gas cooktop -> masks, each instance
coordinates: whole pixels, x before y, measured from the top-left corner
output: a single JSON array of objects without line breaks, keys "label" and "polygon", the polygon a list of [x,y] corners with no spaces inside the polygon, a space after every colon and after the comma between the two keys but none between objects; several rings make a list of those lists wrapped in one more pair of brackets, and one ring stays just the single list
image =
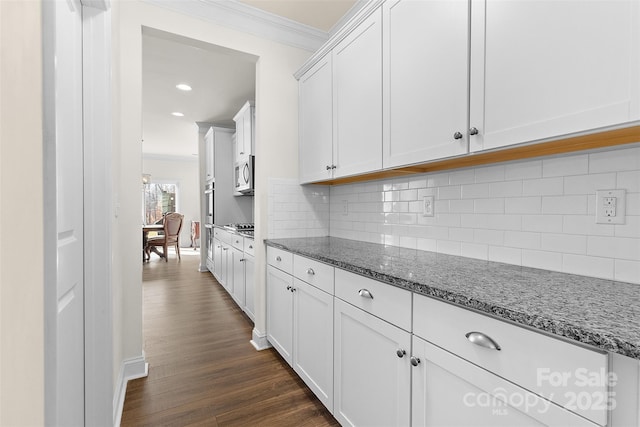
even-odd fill
[{"label": "gas cooktop", "polygon": [[244,232],[249,231],[253,231],[254,229],[254,223],[232,223],[224,226],[224,228],[226,228],[233,231]]}]

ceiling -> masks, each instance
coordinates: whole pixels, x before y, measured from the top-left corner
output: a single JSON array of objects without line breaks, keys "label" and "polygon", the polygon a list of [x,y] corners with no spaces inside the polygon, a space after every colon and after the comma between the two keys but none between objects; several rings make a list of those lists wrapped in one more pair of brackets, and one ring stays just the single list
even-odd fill
[{"label": "ceiling", "polygon": [[[221,126],[234,127],[233,116],[247,100],[255,100],[255,65],[258,58],[251,55],[153,29],[145,28],[143,32],[142,76],[143,82],[142,112],[143,130],[142,152],[145,156],[190,158],[196,160],[198,151],[196,122],[210,122]],[[251,6],[327,32],[351,9],[357,0],[239,0]],[[191,91],[185,92],[175,88],[178,83],[186,83],[192,87]],[[172,116],[173,111],[183,113],[182,117]]]}]

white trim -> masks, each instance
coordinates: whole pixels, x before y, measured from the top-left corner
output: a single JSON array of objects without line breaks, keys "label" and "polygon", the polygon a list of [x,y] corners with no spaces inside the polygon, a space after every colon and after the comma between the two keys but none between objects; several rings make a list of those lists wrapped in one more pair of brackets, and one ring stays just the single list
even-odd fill
[{"label": "white trim", "polygon": [[354,10],[355,14],[351,16],[347,22],[323,45],[306,61],[294,75],[295,78],[299,80],[301,76],[311,68],[323,57],[327,54],[362,22],[366,19],[376,10],[380,7],[384,0],[368,0],[365,4],[361,5],[358,9]]},{"label": "white trim", "polygon": [[272,347],[272,346],[267,339],[267,334],[260,332],[255,326],[252,332],[252,339],[250,342],[257,351],[265,350]]},{"label": "white trim", "polygon": [[364,8],[368,5],[369,0],[356,0],[355,4],[351,7],[349,11],[337,21],[329,31],[330,38],[336,34],[355,16]]},{"label": "white trim", "polygon": [[166,161],[187,162],[198,162],[199,156],[178,156],[162,154],[144,153],[143,152],[142,157],[143,160],[157,160]]},{"label": "white trim", "polygon": [[87,1],[83,0],[83,118],[84,176],[84,201],[85,319],[85,425],[106,425],[112,422],[113,364],[112,256],[111,231],[112,194],[111,171],[112,156],[111,119],[111,13],[108,2],[92,1],[92,6],[102,3],[103,7],[86,7]]},{"label": "white trim", "polygon": [[83,7],[88,7],[97,9],[101,11],[108,11],[110,8],[110,0],[80,0],[81,3]]},{"label": "white trim", "polygon": [[205,0],[195,1],[173,0],[143,0],[148,3],[180,13],[193,16],[220,25],[268,39],[279,43],[313,52],[325,43],[329,37],[328,33],[277,15],[269,13],[234,0]]},{"label": "white trim", "polygon": [[146,361],[143,352],[143,355],[123,361],[116,385],[116,393],[113,398],[113,406],[114,410],[113,415],[113,425],[116,427],[120,426],[128,381],[145,377],[147,376],[149,367]]}]

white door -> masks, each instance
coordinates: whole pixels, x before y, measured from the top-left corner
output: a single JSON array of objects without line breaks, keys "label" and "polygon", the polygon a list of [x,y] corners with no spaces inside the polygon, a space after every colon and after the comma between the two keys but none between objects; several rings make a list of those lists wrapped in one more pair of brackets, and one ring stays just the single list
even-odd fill
[{"label": "white door", "polygon": [[383,164],[385,168],[394,167],[467,153],[468,75],[469,0],[394,0],[384,2],[383,8],[384,114],[384,139]]},{"label": "white door", "polygon": [[408,426],[410,419],[410,366],[409,359],[411,340],[409,333],[336,298],[335,300],[334,341],[334,417],[344,426]]},{"label": "white door", "polygon": [[293,356],[293,368],[319,399],[329,410],[333,411],[333,296],[298,279],[294,279]]},{"label": "white door", "polygon": [[286,361],[290,365],[292,365],[293,316],[293,298],[291,290],[293,283],[293,277],[270,265],[267,266],[266,295],[267,302],[266,315],[267,339]]},{"label": "white door", "polygon": [[382,169],[382,26],[381,11],[377,10],[335,47],[333,51],[333,66],[334,70],[333,87],[334,122],[334,138],[333,159],[335,167],[334,178]]},{"label": "white door", "polygon": [[478,134],[470,137],[471,151],[488,149],[524,142],[561,136],[568,134],[640,119],[640,4],[635,0],[601,1],[543,1],[537,0],[515,1],[486,0],[472,3],[471,93],[470,126],[477,128]]},{"label": "white door", "polygon": [[329,179],[333,176],[333,154],[332,149],[333,145],[332,74],[332,56],[330,52],[302,76],[299,81],[299,178],[301,184]]},{"label": "white door", "polygon": [[57,305],[54,315],[46,320],[55,324],[48,324],[47,338],[52,341],[49,345],[53,353],[46,356],[55,358],[55,398],[55,402],[51,410],[52,424],[63,426],[83,426],[85,419],[84,406],[85,402],[84,351],[84,301],[83,162],[82,10],[80,0],[52,1],[50,5],[53,16],[54,38],[51,42],[55,64],[46,64],[52,67],[52,81],[47,96],[53,96],[52,132],[48,154],[55,154],[55,208],[46,213],[45,225],[55,227],[56,245],[56,264],[55,297]]}]

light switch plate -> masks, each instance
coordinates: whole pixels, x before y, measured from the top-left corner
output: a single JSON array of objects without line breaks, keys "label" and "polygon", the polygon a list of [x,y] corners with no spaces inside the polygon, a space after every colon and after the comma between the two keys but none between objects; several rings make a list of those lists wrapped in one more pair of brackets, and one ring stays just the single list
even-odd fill
[{"label": "light switch plate", "polygon": [[625,224],[626,204],[626,190],[622,189],[616,190],[596,190],[596,223],[601,224]]},{"label": "light switch plate", "polygon": [[434,196],[424,196],[423,207],[423,216],[427,216],[432,217],[434,216]]}]

